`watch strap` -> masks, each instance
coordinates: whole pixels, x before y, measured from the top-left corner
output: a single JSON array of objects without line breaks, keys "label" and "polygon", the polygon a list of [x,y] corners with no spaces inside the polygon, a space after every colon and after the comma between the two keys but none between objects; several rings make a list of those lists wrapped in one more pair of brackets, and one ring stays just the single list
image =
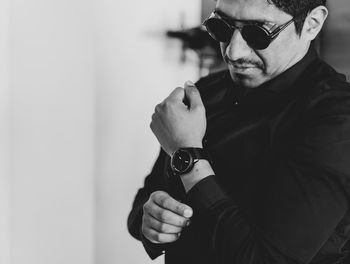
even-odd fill
[{"label": "watch strap", "polygon": [[211,164],[211,160],[208,151],[203,148],[181,148],[189,151],[189,152],[192,156],[195,162],[201,159],[203,159],[208,160]]}]

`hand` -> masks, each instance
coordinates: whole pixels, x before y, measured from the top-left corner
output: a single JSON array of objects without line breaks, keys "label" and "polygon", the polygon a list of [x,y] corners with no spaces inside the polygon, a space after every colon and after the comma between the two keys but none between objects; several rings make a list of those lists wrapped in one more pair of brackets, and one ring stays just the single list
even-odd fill
[{"label": "hand", "polygon": [[[201,99],[200,94],[196,87],[190,82],[186,82],[184,89],[179,87],[174,90],[162,103],[157,105],[155,109],[150,126],[152,130],[165,152],[170,155],[180,147],[202,147],[202,142],[206,129],[206,121],[205,108]],[[183,102],[186,101],[187,105]]]},{"label": "hand", "polygon": [[143,207],[142,230],[143,235],[149,240],[154,243],[168,243],[176,241],[179,237],[183,228],[189,225],[189,219],[193,213],[192,209],[188,206],[179,202],[171,197],[170,195],[162,191],[156,191],[151,194],[149,200],[145,203]]}]

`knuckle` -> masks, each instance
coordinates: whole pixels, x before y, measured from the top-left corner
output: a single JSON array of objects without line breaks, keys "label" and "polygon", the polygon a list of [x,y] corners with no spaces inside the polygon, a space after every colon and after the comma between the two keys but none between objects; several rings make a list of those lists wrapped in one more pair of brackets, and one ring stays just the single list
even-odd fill
[{"label": "knuckle", "polygon": [[150,196],[150,199],[154,201],[159,201],[157,200],[161,199],[162,196],[164,196],[164,192],[159,190],[158,191],[154,191]]},{"label": "knuckle", "polygon": [[184,210],[183,206],[181,204],[177,204],[179,205],[176,205],[175,210],[176,213],[182,215]]},{"label": "knuckle", "polygon": [[145,225],[142,225],[141,230],[142,234],[146,236],[147,237],[149,235],[148,228],[147,229]]},{"label": "knuckle", "polygon": [[157,238],[157,233],[149,232],[148,235],[148,239],[153,242],[159,242]]},{"label": "knuckle", "polygon": [[[149,204],[147,201],[143,206],[143,212],[148,212],[149,210]],[[144,215],[144,217],[145,217],[145,216]]]},{"label": "knuckle", "polygon": [[154,110],[155,113],[159,113],[161,111],[162,105],[161,104],[157,104]]},{"label": "knuckle", "polygon": [[170,100],[168,99],[164,101],[163,104],[164,108],[167,109],[174,107],[173,106],[173,102]]},{"label": "knuckle", "polygon": [[159,213],[159,220],[163,221],[167,221],[169,219],[169,215],[167,211],[163,210]]},{"label": "knuckle", "polygon": [[176,201],[176,211],[181,214],[185,211],[185,208],[186,210],[188,206],[185,204],[179,201]]},{"label": "knuckle", "polygon": [[167,228],[166,224],[162,223],[160,223],[158,228],[160,232],[164,232],[163,233],[167,232]]},{"label": "knuckle", "polygon": [[182,227],[185,227],[187,223],[187,220],[184,218],[180,218],[178,221],[178,225]]},{"label": "knuckle", "polygon": [[168,201],[168,197],[162,196],[158,201],[160,206],[163,206],[161,207],[166,208],[167,202]]},{"label": "knuckle", "polygon": [[160,191],[156,191],[152,193],[151,192],[150,198],[151,200],[155,200],[157,197],[158,195],[159,197]]},{"label": "knuckle", "polygon": [[173,90],[178,93],[182,93],[184,90],[185,89],[181,87],[177,87]]},{"label": "knuckle", "polygon": [[162,235],[160,233],[156,233],[154,236],[154,240],[159,241],[157,242],[162,242]]},{"label": "knuckle", "polygon": [[154,192],[150,194],[149,200],[154,200],[155,196],[156,196],[156,192]]},{"label": "knuckle", "polygon": [[152,115],[152,121],[154,121],[156,119],[157,115],[158,114],[154,113]]},{"label": "knuckle", "polygon": [[153,116],[152,114],[152,119],[149,126],[150,126],[151,130],[154,132],[156,130],[157,118],[155,114]]},{"label": "knuckle", "polygon": [[182,220],[178,220],[177,225],[181,227],[182,228],[184,228],[186,225],[186,221]]}]

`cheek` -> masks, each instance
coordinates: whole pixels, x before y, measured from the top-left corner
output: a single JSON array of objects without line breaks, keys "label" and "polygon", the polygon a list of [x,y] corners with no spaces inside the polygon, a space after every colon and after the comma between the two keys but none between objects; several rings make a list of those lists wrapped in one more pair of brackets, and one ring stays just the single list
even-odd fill
[{"label": "cheek", "polygon": [[271,55],[267,50],[254,50],[254,61],[258,63],[259,63],[261,71],[261,75],[266,75],[269,70],[272,64]]},{"label": "cheek", "polygon": [[279,56],[277,54],[276,50],[270,51],[264,50],[266,51],[257,51],[256,53],[262,62],[263,66],[264,64],[263,73],[264,75],[268,75],[272,73],[274,70],[276,66],[276,57],[278,60]]},{"label": "cheek", "polygon": [[259,57],[262,61],[264,65],[264,70],[263,74],[271,77],[276,75],[284,71],[292,59],[295,52],[294,42],[290,40],[284,39],[276,39],[266,50],[258,51],[256,52]]},{"label": "cheek", "polygon": [[273,48],[275,52],[276,53],[271,56],[274,56],[275,64],[277,64],[277,66],[284,67],[288,66],[291,62],[295,60],[296,57],[298,57],[298,54],[304,50],[302,43],[302,42],[298,36],[296,35],[294,27],[292,27],[284,34],[279,36],[279,39],[277,38],[274,44],[275,44]]},{"label": "cheek", "polygon": [[227,43],[220,43],[221,54],[224,59],[225,59],[226,50],[228,45]]}]

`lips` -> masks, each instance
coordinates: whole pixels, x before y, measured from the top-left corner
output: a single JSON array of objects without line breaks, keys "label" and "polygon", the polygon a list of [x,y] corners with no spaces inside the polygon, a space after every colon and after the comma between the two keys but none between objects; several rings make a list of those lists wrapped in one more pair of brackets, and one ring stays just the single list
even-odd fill
[{"label": "lips", "polygon": [[256,65],[240,64],[230,63],[231,66],[237,69],[241,69],[242,70],[252,68],[257,68]]},{"label": "lips", "polygon": [[258,63],[251,60],[245,59],[232,60],[227,56],[225,56],[225,61],[227,64],[235,69],[240,70],[250,69],[255,68],[261,68],[261,65]]},{"label": "lips", "polygon": [[230,69],[233,73],[237,74],[250,75],[255,73],[257,68],[255,65],[251,65],[233,64],[229,64],[229,65],[231,69]]}]

